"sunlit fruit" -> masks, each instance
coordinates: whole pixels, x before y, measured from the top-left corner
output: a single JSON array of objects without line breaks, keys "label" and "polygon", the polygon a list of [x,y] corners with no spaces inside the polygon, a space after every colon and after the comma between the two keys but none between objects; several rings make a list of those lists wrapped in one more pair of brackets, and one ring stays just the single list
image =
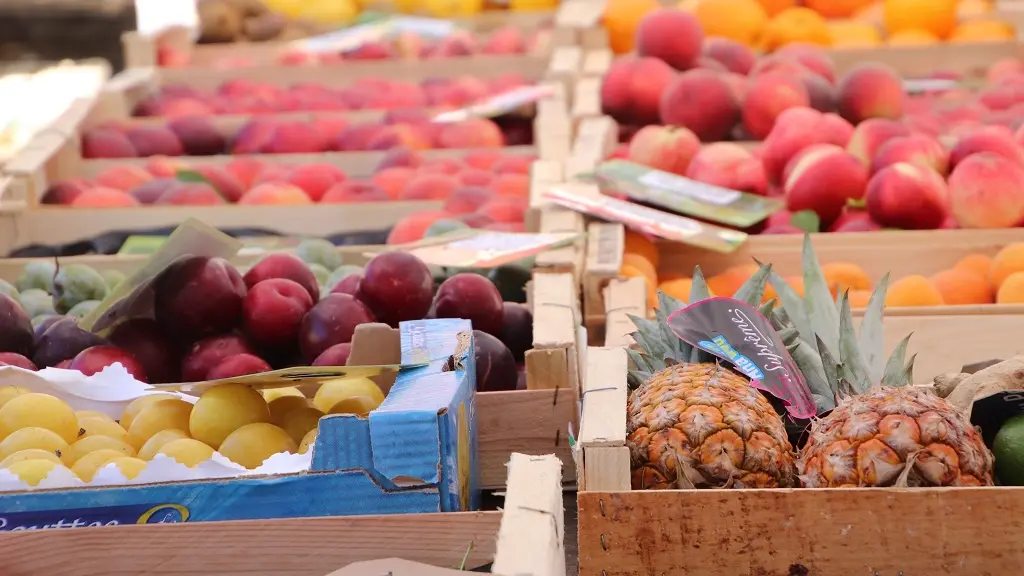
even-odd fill
[{"label": "sunlit fruit", "polygon": [[119,422],[122,427],[126,430],[130,429],[132,423],[135,417],[151,404],[162,399],[173,399],[178,397],[171,394],[152,394],[137,398],[128,404],[124,411]]},{"label": "sunlit fruit", "polygon": [[138,458],[145,460],[151,460],[165,444],[178,439],[186,439],[190,436],[185,432],[179,429],[168,429],[159,431],[146,441],[144,445],[138,450]]},{"label": "sunlit fruit", "polygon": [[384,394],[376,383],[368,378],[348,378],[329,381],[321,385],[314,397],[313,402],[314,406],[323,412],[327,413],[340,401],[353,396],[364,396],[377,401],[378,404],[384,401]]},{"label": "sunlit fruit", "polygon": [[112,464],[118,467],[121,473],[129,480],[135,479],[147,466],[147,462],[138,458],[126,456],[112,459],[106,464]]},{"label": "sunlit fruit", "polygon": [[78,421],[74,412],[68,404],[54,396],[38,393],[28,393],[17,396],[6,403],[0,410],[0,437],[4,437],[19,429],[29,427],[41,427],[52,431],[56,433],[69,443],[74,441],[78,436],[79,430]]},{"label": "sunlit fruit", "polygon": [[304,397],[302,393],[298,388],[292,387],[283,387],[279,388],[263,389],[261,392],[268,404],[281,397],[289,396]]},{"label": "sunlit fruit", "polygon": [[27,427],[16,431],[10,434],[0,442],[0,458],[4,458],[16,452],[29,449],[39,449],[50,452],[60,456],[68,449],[69,445],[61,436],[51,430],[38,427]]},{"label": "sunlit fruit", "polygon": [[74,412],[80,423],[82,420],[88,418],[98,418],[107,420],[112,422],[116,422],[113,418],[106,414],[98,411],[92,410],[79,410]]},{"label": "sunlit fruit", "polygon": [[106,449],[101,449],[89,453],[79,458],[71,468],[73,473],[85,482],[91,482],[97,471],[114,459],[124,457],[123,453],[116,450]]},{"label": "sunlit fruit", "polygon": [[28,390],[15,386],[0,386],[0,407],[2,407],[12,398],[28,393]]},{"label": "sunlit fruit", "polygon": [[332,406],[328,413],[331,414],[349,414],[364,417],[368,416],[370,412],[376,409],[380,405],[374,399],[364,396],[354,396],[341,400]]},{"label": "sunlit fruit", "polygon": [[293,439],[296,443],[300,443],[309,431],[317,428],[319,420],[323,415],[323,412],[313,407],[307,407],[291,411],[284,415],[280,422],[274,422],[280,427],[286,431]]},{"label": "sunlit fruit", "polygon": [[189,417],[193,408],[192,404],[179,399],[162,399],[154,402],[139,413],[133,420],[128,432],[128,441],[135,449],[140,449],[148,439],[161,430],[176,429],[180,430],[189,428]]},{"label": "sunlit fruit", "polygon": [[269,406],[271,417],[271,423],[280,426],[283,419],[287,414],[293,411],[305,408],[309,408],[312,404],[305,397],[289,396],[283,396],[269,402]]},{"label": "sunlit fruit", "polygon": [[134,448],[126,442],[126,439],[119,439],[106,436],[97,435],[82,438],[70,445],[66,450],[62,451],[61,459],[66,466],[73,466],[80,458],[89,453],[103,449],[114,450],[126,456],[135,456],[136,452]]},{"label": "sunlit fruit", "polygon": [[164,454],[174,459],[178,462],[188,467],[193,467],[202,462],[210,459],[214,453],[214,449],[200,441],[188,438],[183,438],[170,441],[163,445],[157,454]]},{"label": "sunlit fruit", "polygon": [[258,468],[266,459],[275,454],[286,452],[294,453],[297,449],[297,444],[288,433],[279,427],[266,423],[254,423],[240,427],[229,435],[220,445],[218,452],[230,460],[248,469]]},{"label": "sunlit fruit", "polygon": [[227,384],[211,389],[202,395],[193,409],[188,428],[192,437],[205,443],[217,450],[228,435],[247,424],[270,422],[270,411],[266,402],[261,394],[252,388],[239,384]]},{"label": "sunlit fruit", "polygon": [[318,428],[314,428],[308,432],[303,438],[299,446],[299,453],[304,454],[313,446],[316,440],[318,433]]},{"label": "sunlit fruit", "polygon": [[65,467],[58,463],[45,459],[34,459],[15,463],[6,469],[10,472],[15,475],[30,486],[36,487],[41,482],[55,469]]},{"label": "sunlit fruit", "polygon": [[107,436],[127,441],[128,434],[126,430],[116,423],[111,420],[97,417],[87,417],[78,420],[80,431],[80,437],[85,437],[98,435],[103,436]]},{"label": "sunlit fruit", "polygon": [[0,461],[0,468],[7,468],[16,463],[28,460],[48,460],[55,463],[60,464],[61,460],[54,452],[38,449],[27,449],[13,453]]}]

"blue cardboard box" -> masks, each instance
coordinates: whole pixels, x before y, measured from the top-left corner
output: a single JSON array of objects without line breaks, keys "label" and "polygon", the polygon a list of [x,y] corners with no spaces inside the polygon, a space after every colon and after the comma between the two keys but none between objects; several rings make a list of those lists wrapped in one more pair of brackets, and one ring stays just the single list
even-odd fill
[{"label": "blue cardboard box", "polygon": [[471,510],[479,506],[475,404],[475,359],[470,321],[455,319],[408,321],[400,325],[401,363],[419,365],[401,369],[383,403],[366,418],[334,414],[320,419],[310,472],[290,475],[57,490],[0,493],[0,531],[111,525],[301,517],[407,513]]}]

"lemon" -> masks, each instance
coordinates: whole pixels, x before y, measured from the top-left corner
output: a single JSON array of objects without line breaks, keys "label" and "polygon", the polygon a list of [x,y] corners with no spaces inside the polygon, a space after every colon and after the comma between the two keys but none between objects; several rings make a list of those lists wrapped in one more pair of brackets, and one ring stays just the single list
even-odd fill
[{"label": "lemon", "polygon": [[26,393],[11,398],[0,410],[0,437],[5,437],[17,430],[29,427],[38,427],[47,429],[56,433],[69,443],[74,441],[79,436],[79,427],[77,417],[69,405],[55,396],[38,393]]},{"label": "lemon", "polygon": [[0,461],[0,468],[7,468],[16,463],[28,460],[47,460],[58,464],[62,463],[60,459],[54,452],[38,449],[25,449],[12,454]]},{"label": "lemon", "polygon": [[100,449],[89,453],[79,458],[71,468],[73,473],[85,482],[91,482],[97,471],[113,459],[125,457],[123,453],[116,450],[108,449]]},{"label": "lemon", "polygon": [[151,404],[145,408],[134,418],[128,431],[128,441],[135,449],[140,449],[148,439],[161,430],[178,429],[187,429],[193,406],[184,400],[176,399],[161,399]]},{"label": "lemon", "polygon": [[128,435],[127,431],[114,421],[97,417],[90,417],[78,419],[80,431],[80,437],[99,436],[106,436],[124,441],[127,441]]},{"label": "lemon", "polygon": [[303,438],[299,446],[299,453],[304,454],[313,446],[316,440],[318,433],[318,428],[314,428],[309,431]]},{"label": "lemon", "polygon": [[327,413],[340,401],[355,396],[363,396],[374,400],[379,404],[384,401],[384,394],[376,383],[368,378],[350,378],[328,381],[321,386],[316,393],[313,402],[314,406],[323,412]]},{"label": "lemon", "polygon": [[136,452],[133,447],[127,444],[125,440],[104,436],[97,435],[82,438],[70,445],[67,449],[62,452],[61,459],[66,466],[72,466],[82,457],[92,452],[103,449],[107,449],[116,451],[126,456],[135,456]]},{"label": "lemon", "polygon": [[283,387],[281,388],[264,389],[261,392],[268,404],[281,397],[293,396],[303,398],[305,397],[297,387]]},{"label": "lemon", "polygon": [[7,468],[11,473],[17,476],[23,481],[31,486],[36,486],[42,481],[56,468],[65,468],[60,464],[44,459],[32,459],[18,462]]},{"label": "lemon", "polygon": [[14,386],[0,386],[0,407],[2,407],[10,400],[15,397],[28,393],[28,390]]},{"label": "lemon", "polygon": [[240,427],[225,438],[218,452],[233,462],[249,469],[258,468],[266,459],[275,454],[286,452],[293,453],[297,451],[297,444],[288,433],[279,427],[266,423],[254,423]]},{"label": "lemon", "polygon": [[283,426],[281,422],[286,415],[295,410],[309,408],[311,405],[308,399],[303,397],[289,396],[284,396],[271,401],[268,404],[271,416],[271,422],[279,426]]},{"label": "lemon", "polygon": [[9,435],[0,442],[0,458],[5,458],[16,452],[29,449],[38,449],[53,453],[59,457],[69,448],[68,443],[56,433],[48,429],[36,427],[28,427],[16,431]]},{"label": "lemon", "polygon": [[110,421],[111,423],[116,421],[108,415],[104,413],[98,411],[90,410],[80,410],[75,412],[76,417],[78,418],[80,422],[84,419],[89,418],[98,418]]},{"label": "lemon", "polygon": [[210,459],[215,451],[209,446],[197,440],[189,438],[182,438],[168,442],[159,450],[158,454],[164,454],[174,459],[178,462],[188,467],[194,467],[199,463]]},{"label": "lemon", "polygon": [[135,457],[124,456],[113,459],[106,463],[116,465],[124,476],[129,480],[134,480],[149,463]]},{"label": "lemon", "polygon": [[167,430],[162,430],[153,435],[138,451],[138,458],[145,460],[151,460],[160,450],[166,444],[174,440],[190,438],[187,433],[179,429],[169,429]]},{"label": "lemon", "polygon": [[199,398],[191,415],[188,428],[191,436],[217,449],[229,434],[248,424],[270,422],[270,412],[267,404],[262,395],[250,387],[239,384],[226,384],[209,390]]},{"label": "lemon", "polygon": [[329,410],[329,414],[351,414],[366,418],[370,412],[377,408],[380,405],[372,399],[364,396],[354,396],[339,401]]},{"label": "lemon", "polygon": [[128,404],[123,413],[119,423],[125,430],[129,430],[135,417],[154,402],[164,399],[176,399],[177,396],[169,394],[153,394],[137,398]]},{"label": "lemon", "polygon": [[292,438],[295,442],[300,443],[308,432],[317,428],[319,420],[324,414],[318,409],[311,407],[307,407],[287,413],[282,420],[276,424],[286,431]]}]

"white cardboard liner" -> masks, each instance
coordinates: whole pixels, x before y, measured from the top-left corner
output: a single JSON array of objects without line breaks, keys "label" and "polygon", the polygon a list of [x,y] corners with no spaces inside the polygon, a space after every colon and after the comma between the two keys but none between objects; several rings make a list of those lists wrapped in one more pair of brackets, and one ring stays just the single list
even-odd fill
[{"label": "white cardboard liner", "polygon": [[[116,465],[109,464],[100,469],[89,483],[83,482],[66,469],[58,468],[36,486],[30,486],[6,469],[0,469],[0,492],[51,489],[127,485],[219,479],[250,476],[295,474],[310,471],[312,456],[312,449],[305,454],[280,453],[270,457],[258,468],[249,470],[216,453],[210,459],[190,468],[165,455],[157,455],[133,480],[128,480]],[[75,410],[95,410],[118,420],[130,402],[142,396],[168,393],[136,380],[120,364],[116,363],[91,377],[74,370],[48,368],[35,372],[9,366],[0,367],[0,386],[16,386],[34,392],[50,394],[65,401]],[[179,393],[170,393],[194,404],[199,398]]]}]

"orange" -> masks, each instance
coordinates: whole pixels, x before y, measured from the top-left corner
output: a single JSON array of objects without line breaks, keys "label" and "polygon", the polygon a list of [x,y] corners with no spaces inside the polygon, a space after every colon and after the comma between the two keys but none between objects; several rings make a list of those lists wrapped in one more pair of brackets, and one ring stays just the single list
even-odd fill
[{"label": "orange", "polygon": [[859,266],[852,263],[836,262],[822,265],[822,271],[826,281],[829,286],[835,286],[839,290],[853,289],[858,290],[870,290],[872,287],[872,283],[866,272]]},{"label": "orange", "polygon": [[1024,272],[1024,243],[1013,243],[1006,246],[996,254],[992,261],[989,273],[989,278],[991,285],[998,289],[1006,278],[1012,274],[1018,272]]},{"label": "orange", "polygon": [[993,6],[989,1],[983,0],[961,0],[958,6],[958,17],[960,21],[964,21],[973,17],[991,13],[993,10]]},{"label": "orange", "polygon": [[768,21],[768,15],[763,6],[755,0],[701,0],[692,11],[695,16],[701,24],[707,37],[726,37],[753,47],[762,33]]},{"label": "orange", "polygon": [[655,243],[651,240],[639,233],[631,230],[626,230],[624,244],[624,253],[630,253],[637,254],[643,257],[656,269],[660,263],[660,253]]},{"label": "orange", "polygon": [[852,309],[863,309],[868,306],[872,292],[871,290],[856,289],[852,289],[847,292],[848,300]]},{"label": "orange", "polygon": [[649,260],[638,254],[634,253],[625,253],[623,256],[622,267],[629,266],[639,270],[650,283],[657,284],[657,272]]},{"label": "orange", "polygon": [[848,18],[874,3],[874,0],[804,0],[803,4],[809,8],[816,11],[823,16],[830,19],[839,18]]},{"label": "orange", "polygon": [[1000,287],[997,295],[996,302],[1002,304],[1019,304],[1024,303],[1024,272],[1017,272],[1007,277]]},{"label": "orange", "polygon": [[628,278],[638,277],[644,279],[648,298],[648,307],[656,307],[657,303],[657,284],[655,279],[648,276],[640,269],[634,266],[627,264],[623,264],[619,272],[620,276]]},{"label": "orange", "polygon": [[870,23],[851,20],[828,22],[829,31],[833,48],[862,48],[875,47],[882,44],[882,37],[878,28]]},{"label": "orange", "polygon": [[908,307],[931,306],[940,306],[944,304],[942,296],[928,278],[920,275],[911,275],[895,281],[889,286],[885,301],[885,307]]},{"label": "orange", "polygon": [[687,303],[690,301],[690,294],[692,287],[692,278],[679,278],[662,282],[657,288],[668,295]]},{"label": "orange", "polygon": [[955,28],[949,38],[949,42],[960,43],[985,42],[998,42],[1011,40],[1015,39],[1015,31],[1012,25],[996,19],[976,19],[961,23]]},{"label": "orange", "polygon": [[[796,0],[757,0],[758,2],[769,16],[773,16],[797,5]],[[825,0],[829,2],[834,0]]]},{"label": "orange", "polygon": [[887,39],[887,43],[892,46],[916,46],[929,45],[938,43],[941,40],[933,34],[925,30],[911,29],[906,29],[890,35]]},{"label": "orange", "polygon": [[799,42],[827,46],[831,45],[831,36],[828,25],[824,18],[813,10],[803,7],[792,7],[781,12],[769,21],[759,42],[760,48],[766,52],[771,52],[787,44]]},{"label": "orange", "polygon": [[964,257],[955,264],[953,268],[970,270],[979,274],[988,279],[992,264],[993,259],[985,254],[974,253]]},{"label": "orange", "polygon": [[613,51],[618,54],[622,54],[632,51],[635,43],[635,34],[641,20],[648,13],[660,7],[660,3],[656,0],[607,0],[602,20],[609,37],[609,42]]},{"label": "orange", "polygon": [[993,302],[993,295],[991,286],[985,277],[972,270],[961,268],[954,268],[942,271],[930,277],[931,282],[940,293],[945,304],[950,305],[984,304]]},{"label": "orange", "polygon": [[925,30],[940,38],[946,38],[951,34],[957,23],[957,0],[884,0],[883,10],[885,27],[888,33],[892,34],[909,29]]}]

